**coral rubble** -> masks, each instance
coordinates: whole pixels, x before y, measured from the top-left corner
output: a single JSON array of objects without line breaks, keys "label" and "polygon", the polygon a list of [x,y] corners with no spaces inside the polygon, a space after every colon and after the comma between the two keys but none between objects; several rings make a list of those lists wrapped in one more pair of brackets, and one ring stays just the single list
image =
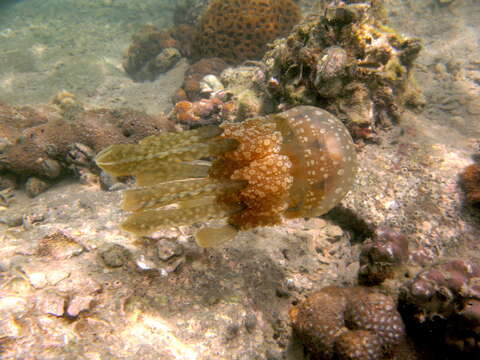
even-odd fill
[{"label": "coral rubble", "polygon": [[185,74],[184,81],[182,85],[182,88],[185,93],[185,98],[181,100],[188,100],[193,101],[198,100],[203,97],[205,97],[205,94],[202,94],[201,82],[204,77],[208,75],[214,75],[218,76],[228,66],[226,62],[219,58],[205,58],[207,59],[202,59],[190,65]]},{"label": "coral rubble", "polygon": [[290,106],[298,104],[309,104],[319,106],[333,113],[348,125],[354,137],[370,139],[377,126],[387,126],[392,122],[398,121],[405,105],[419,106],[423,105],[423,99],[416,87],[412,74],[412,66],[421,48],[420,40],[405,38],[381,23],[378,8],[365,2],[341,1],[325,5],[323,10],[307,18],[293,30],[287,38],[275,41],[273,48],[266,54],[263,60],[266,66],[266,88],[270,84],[272,98],[279,104]]},{"label": "coral rubble", "polygon": [[200,125],[216,124],[218,125],[224,121],[233,120],[235,115],[236,105],[234,101],[228,99],[228,94],[221,92],[207,99],[203,99],[193,102],[185,101],[180,101],[176,103],[171,116],[175,121],[190,128],[196,127]]},{"label": "coral rubble", "polygon": [[300,11],[298,5],[292,0],[246,0],[242,1],[230,0],[213,0],[201,17],[198,31],[193,46],[193,55],[198,58],[213,57],[219,57],[231,63],[237,63],[248,59],[252,60],[261,58],[264,53],[267,44],[276,38],[286,34],[300,20]]},{"label": "coral rubble", "polygon": [[[352,186],[356,170],[356,152],[349,133],[340,121],[324,110],[309,106],[300,106],[279,114],[249,119],[241,123],[224,123],[220,126],[207,126],[179,133],[164,134],[145,138],[139,144],[115,145],[103,150],[96,158],[97,164],[107,172],[117,176],[134,175],[140,188],[129,190],[125,193],[123,208],[134,213],[123,223],[123,228],[139,235],[149,234],[164,226],[185,224],[217,218],[228,218],[228,224],[221,229],[204,228],[197,233],[197,239],[202,246],[213,246],[226,232],[230,238],[238,231],[255,227],[279,224],[283,217],[292,218],[321,215],[336,206]],[[209,156],[216,158],[211,166],[191,162]],[[178,208],[164,209],[169,204],[177,204]]]},{"label": "coral rubble", "polygon": [[480,265],[471,261],[458,259],[435,265],[419,272],[414,279],[403,288],[400,297],[400,310],[406,322],[408,331],[414,340],[419,339],[418,347],[425,348],[434,353],[435,358],[454,358],[475,359],[480,358]]},{"label": "coral rubble", "polygon": [[304,300],[290,310],[290,315],[294,331],[315,359],[322,360],[336,359],[341,360],[365,359],[374,360],[386,359],[388,355],[394,354],[405,339],[404,324],[396,308],[395,302],[391,297],[367,288],[361,287],[342,288],[333,286],[329,286],[311,294]]}]

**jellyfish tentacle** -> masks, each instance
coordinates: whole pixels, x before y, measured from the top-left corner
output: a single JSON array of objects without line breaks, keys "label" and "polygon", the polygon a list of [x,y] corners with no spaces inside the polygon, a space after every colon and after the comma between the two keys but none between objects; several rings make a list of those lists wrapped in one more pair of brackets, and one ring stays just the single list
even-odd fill
[{"label": "jellyfish tentacle", "polygon": [[158,169],[165,169],[165,163],[172,162],[186,162],[200,159],[205,157],[214,156],[231,150],[237,146],[237,142],[232,139],[226,139],[214,138],[212,139],[200,140],[201,142],[178,145],[165,150],[163,143],[157,147],[153,140],[144,144],[127,144],[113,145],[99,153],[96,158],[97,165],[106,171],[116,176],[134,175],[154,171]]},{"label": "jellyfish tentacle", "polygon": [[226,207],[218,203],[214,197],[212,197],[210,203],[201,202],[201,206],[184,207],[175,209],[155,209],[135,212],[126,219],[121,225],[124,230],[128,231],[140,236],[148,235],[166,226],[172,226],[189,225],[196,222],[203,222],[220,216],[225,217],[238,210],[238,207]]},{"label": "jellyfish tentacle", "polygon": [[211,168],[210,164],[195,164],[183,162],[179,163],[172,163],[166,162],[161,164],[157,164],[157,168],[156,171],[152,171],[136,174],[136,186],[149,186],[169,181],[186,179],[191,178],[203,178],[208,176],[209,169]]},{"label": "jellyfish tentacle", "polygon": [[138,211],[156,208],[184,201],[206,196],[223,194],[229,191],[237,191],[247,184],[243,181],[215,181],[208,178],[202,178],[198,179],[191,179],[180,181],[176,181],[158,184],[152,186],[125,190],[122,208],[127,211]]},{"label": "jellyfish tentacle", "polygon": [[160,134],[148,136],[140,140],[138,144],[143,145],[153,145],[159,147],[163,147],[164,150],[170,149],[173,146],[183,146],[195,143],[204,140],[216,137],[222,133],[222,130],[218,126],[210,125],[195,129],[176,133],[168,132]]}]

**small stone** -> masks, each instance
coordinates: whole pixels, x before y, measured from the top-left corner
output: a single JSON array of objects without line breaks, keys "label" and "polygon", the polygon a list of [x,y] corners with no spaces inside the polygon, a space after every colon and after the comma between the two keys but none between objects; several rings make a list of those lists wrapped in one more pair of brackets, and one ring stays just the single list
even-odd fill
[{"label": "small stone", "polygon": [[7,207],[9,207],[10,204],[14,198],[14,193],[13,188],[5,188],[7,189],[0,190],[0,206]]},{"label": "small stone", "polygon": [[8,147],[12,145],[10,141],[3,137],[0,137],[0,152],[4,152]]},{"label": "small stone", "polygon": [[111,191],[114,186],[114,185],[119,184],[117,178],[102,171],[99,176],[99,181],[101,189],[105,191]]},{"label": "small stone", "polygon": [[282,298],[287,298],[291,295],[290,294],[286,289],[280,287],[275,290],[276,294],[277,297]]},{"label": "small stone", "polygon": [[183,253],[183,249],[181,245],[174,241],[167,239],[160,239],[157,243],[157,253],[160,260],[166,261],[170,259],[175,256],[179,256]]},{"label": "small stone", "polygon": [[56,316],[61,317],[64,313],[66,299],[61,296],[55,293],[51,292],[50,293],[46,293],[40,298],[39,305],[40,310],[45,313]]},{"label": "small stone", "polygon": [[25,185],[26,191],[28,196],[32,198],[33,198],[46,191],[51,185],[48,183],[38,178],[34,177],[30,177],[27,181]]},{"label": "small stone", "polygon": [[210,74],[204,76],[201,81],[200,84],[201,92],[204,93],[214,93],[220,91],[224,89],[224,87],[220,80],[214,75]]},{"label": "small stone", "polygon": [[6,318],[0,320],[0,338],[4,343],[8,341],[16,338],[20,336],[21,336],[22,332],[17,321],[16,321],[15,317],[11,316],[7,317],[4,317]]},{"label": "small stone", "polygon": [[45,219],[45,215],[41,213],[32,213],[30,214],[24,214],[22,218],[22,222],[25,229],[28,230],[32,228],[35,223],[39,223],[44,221]]},{"label": "small stone", "polygon": [[58,161],[51,159],[45,159],[42,163],[42,167],[44,174],[45,175],[49,178],[53,179],[58,177],[61,173],[62,169],[62,167]]},{"label": "small stone", "polygon": [[68,306],[67,311],[68,315],[74,317],[78,316],[80,312],[84,311],[89,310],[91,306],[94,299],[94,297],[92,296],[81,296],[77,295],[72,299]]},{"label": "small stone", "polygon": [[[141,269],[144,270],[148,270],[157,269],[157,264],[151,259],[144,256],[146,255],[140,254],[135,260],[136,265]],[[166,275],[168,273],[165,271],[161,271],[162,275]]]},{"label": "small stone", "polygon": [[107,266],[115,268],[123,266],[127,262],[130,257],[130,252],[124,247],[118,244],[107,244],[104,249],[100,251],[100,256],[105,264]]},{"label": "small stone", "polygon": [[167,272],[165,273],[171,273],[177,271],[185,262],[185,258],[183,257],[179,258],[176,259],[176,260],[169,262],[167,266],[162,269],[165,271]]},{"label": "small stone", "polygon": [[46,277],[49,285],[54,286],[52,285],[56,285],[62,281],[70,276],[70,272],[59,269],[60,270],[51,270],[46,273]]}]

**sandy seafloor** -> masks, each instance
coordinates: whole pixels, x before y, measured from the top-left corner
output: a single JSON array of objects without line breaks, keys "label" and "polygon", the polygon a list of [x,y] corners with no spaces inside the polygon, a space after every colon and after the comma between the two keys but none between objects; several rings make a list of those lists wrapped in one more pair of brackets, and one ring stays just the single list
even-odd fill
[{"label": "sandy seafloor", "polygon": [[[24,225],[12,227],[0,223],[0,268],[2,272],[2,286],[0,294],[0,338],[4,343],[4,359],[304,359],[301,346],[292,340],[287,314],[290,304],[312,290],[327,285],[350,285],[356,282],[359,245],[352,234],[328,219],[294,220],[281,226],[244,232],[234,241],[216,249],[200,249],[195,245],[189,228],[167,229],[159,241],[140,241],[119,230],[117,226],[123,215],[119,209],[120,192],[103,192],[97,187],[71,179],[63,181],[34,199],[27,198],[22,190],[17,190],[12,206],[0,210],[1,219],[22,219]],[[391,0],[387,2],[391,26],[405,34],[422,38],[425,46],[417,62],[416,76],[427,100],[426,110],[420,114],[407,113],[399,127],[383,135],[383,144],[366,146],[359,154],[360,169],[355,187],[342,204],[371,224],[399,226],[409,237],[412,248],[435,258],[456,257],[480,260],[479,217],[465,206],[457,183],[459,171],[472,162],[470,157],[480,147],[480,3],[475,0],[457,0],[450,6],[439,7],[436,0]],[[181,84],[185,62],[150,83],[135,83],[126,76],[121,67],[122,54],[135,30],[147,22],[162,27],[170,25],[172,2],[112,0],[32,0],[0,5],[0,101],[13,105],[31,105],[48,103],[56,93],[64,89],[75,94],[87,108],[130,106],[152,114],[169,109],[171,93]],[[39,238],[61,230],[78,241],[59,248],[55,256],[46,260],[35,253]],[[124,267],[107,268],[99,256],[112,242],[124,246],[131,254],[125,258],[111,251],[114,261],[125,261]],[[84,312],[75,319],[50,315],[73,305]],[[167,238],[177,238],[176,247]]]}]

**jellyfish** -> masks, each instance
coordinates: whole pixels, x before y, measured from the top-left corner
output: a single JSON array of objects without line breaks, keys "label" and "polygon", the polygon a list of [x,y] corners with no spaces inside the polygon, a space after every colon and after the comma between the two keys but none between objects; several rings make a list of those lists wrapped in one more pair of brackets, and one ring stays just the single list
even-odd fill
[{"label": "jellyfish", "polygon": [[125,144],[113,145],[100,152],[96,158],[97,165],[106,172],[115,176],[135,176],[136,187],[124,191],[122,209],[131,213],[122,225],[123,229],[140,236],[146,236],[164,227],[186,225],[218,219],[224,219],[224,224],[218,227],[206,226],[197,231],[194,238],[201,247],[212,247],[234,238],[238,232],[261,226],[271,226],[281,224],[284,219],[313,217],[325,214],[340,202],[353,185],[357,167],[355,148],[351,136],[341,121],[325,110],[311,106],[298,106],[280,113],[252,118],[239,123],[225,122],[218,126],[206,126],[191,130],[173,133],[164,133],[145,138],[137,144]]}]

